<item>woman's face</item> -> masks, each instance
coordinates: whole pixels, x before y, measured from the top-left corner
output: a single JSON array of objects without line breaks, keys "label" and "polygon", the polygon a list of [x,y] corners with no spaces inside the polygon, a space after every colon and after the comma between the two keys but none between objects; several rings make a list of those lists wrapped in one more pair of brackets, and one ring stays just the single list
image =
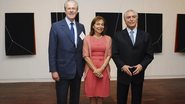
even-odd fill
[{"label": "woman's face", "polygon": [[104,30],[104,21],[103,20],[100,20],[96,21],[93,27],[95,34],[101,34]]}]

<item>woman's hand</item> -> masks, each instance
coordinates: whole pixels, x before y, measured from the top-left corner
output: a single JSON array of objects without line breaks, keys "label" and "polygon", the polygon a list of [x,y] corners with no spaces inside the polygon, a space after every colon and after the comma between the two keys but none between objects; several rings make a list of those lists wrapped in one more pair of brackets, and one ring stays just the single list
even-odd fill
[{"label": "woman's hand", "polygon": [[93,71],[94,75],[99,78],[103,78],[103,74],[102,74],[101,70],[97,69]]}]

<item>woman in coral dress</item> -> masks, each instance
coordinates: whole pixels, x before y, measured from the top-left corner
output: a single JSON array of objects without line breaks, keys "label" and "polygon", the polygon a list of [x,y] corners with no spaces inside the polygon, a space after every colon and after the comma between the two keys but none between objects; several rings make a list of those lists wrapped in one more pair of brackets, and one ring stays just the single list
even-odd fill
[{"label": "woman in coral dress", "polygon": [[85,76],[84,81],[84,92],[86,96],[90,98],[90,103],[93,104],[102,104],[103,100],[103,98],[108,97],[110,94],[110,68],[109,63],[111,56],[112,52],[111,51],[112,46],[111,48],[112,41],[110,37],[106,35],[104,35],[105,31],[104,27],[105,21],[103,17],[99,16],[97,16],[92,20],[90,29],[90,35],[87,35],[84,39],[83,52],[83,56],[86,62],[85,70],[84,72]]}]

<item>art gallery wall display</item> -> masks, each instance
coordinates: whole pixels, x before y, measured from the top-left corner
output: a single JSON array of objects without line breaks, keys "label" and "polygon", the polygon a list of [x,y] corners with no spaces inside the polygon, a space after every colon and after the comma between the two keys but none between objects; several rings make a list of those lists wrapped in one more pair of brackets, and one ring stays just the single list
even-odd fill
[{"label": "art gallery wall display", "polygon": [[100,16],[104,17],[106,23],[105,24],[106,30],[106,34],[112,37],[117,31],[121,31],[122,29],[122,13],[118,13],[106,12],[96,12],[96,16]]},{"label": "art gallery wall display", "polygon": [[34,19],[34,13],[5,13],[5,43],[6,55],[34,55],[36,54],[35,39]]},{"label": "art gallery wall display", "polygon": [[139,16],[138,21],[138,28],[145,31],[146,32],[148,32],[152,37],[153,43],[152,43],[154,48],[154,52],[157,53],[161,53],[162,51],[162,26],[163,28],[162,23],[162,14],[156,13],[138,13]]},{"label": "art gallery wall display", "polygon": [[[5,39],[6,55],[32,55],[36,54],[35,41],[34,17],[34,13],[5,13]],[[153,40],[153,44],[155,53],[159,53],[162,52],[162,14],[156,13],[138,13],[139,17],[138,22],[138,28],[147,32],[151,34]],[[106,34],[112,37],[117,31],[121,31],[123,29],[122,26],[123,19],[122,17],[122,13],[112,12],[96,12],[95,15],[104,17],[106,22],[105,26],[106,28]],[[185,23],[184,22],[184,15],[178,15],[177,24],[177,29],[176,40],[175,51],[183,51],[184,47],[185,44],[183,44],[184,34],[185,29],[183,29]],[[61,20],[65,18],[65,12],[51,12],[51,23],[53,23]],[[79,22],[79,13],[78,13],[75,19]]]},{"label": "art gallery wall display", "polygon": [[177,18],[176,31],[175,46],[175,52],[185,52],[185,14],[177,14]]}]

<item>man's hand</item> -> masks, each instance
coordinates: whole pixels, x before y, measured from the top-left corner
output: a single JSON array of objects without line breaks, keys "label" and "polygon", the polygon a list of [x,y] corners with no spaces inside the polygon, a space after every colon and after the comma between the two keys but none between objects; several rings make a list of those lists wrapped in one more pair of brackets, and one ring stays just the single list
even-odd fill
[{"label": "man's hand", "polygon": [[126,73],[130,76],[132,76],[132,74],[130,70],[128,69],[132,67],[128,65],[124,65],[121,69],[121,71],[122,71]]},{"label": "man's hand", "polygon": [[56,81],[59,81],[60,80],[60,76],[59,76],[58,72],[53,72],[51,73],[52,75],[52,79]]},{"label": "man's hand", "polygon": [[133,75],[135,75],[139,74],[142,70],[142,68],[143,68],[141,64],[137,64],[139,65],[133,66],[136,68],[133,73]]}]

